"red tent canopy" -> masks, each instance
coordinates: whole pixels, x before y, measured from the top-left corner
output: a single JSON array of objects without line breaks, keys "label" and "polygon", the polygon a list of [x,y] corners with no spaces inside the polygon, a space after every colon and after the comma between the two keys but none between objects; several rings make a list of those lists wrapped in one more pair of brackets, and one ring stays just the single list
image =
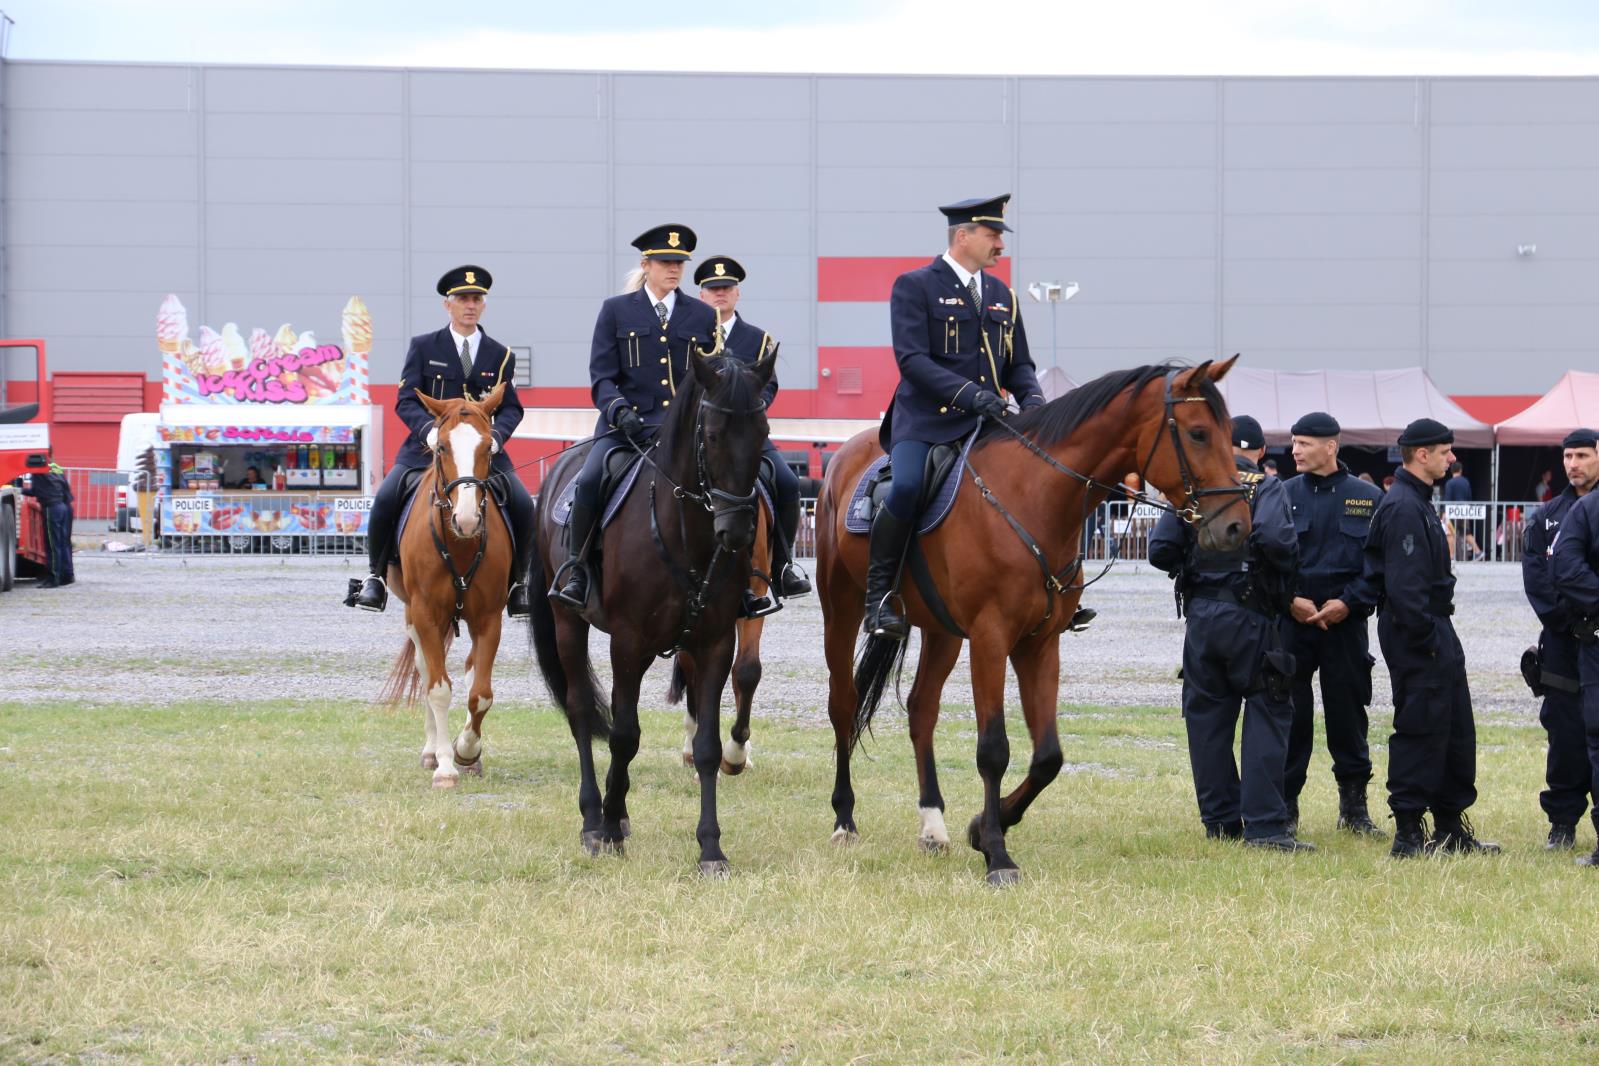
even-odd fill
[{"label": "red tent canopy", "polygon": [[1599,373],[1569,371],[1543,396],[1521,412],[1495,426],[1498,442],[1503,445],[1558,445],[1572,429],[1599,425]]}]

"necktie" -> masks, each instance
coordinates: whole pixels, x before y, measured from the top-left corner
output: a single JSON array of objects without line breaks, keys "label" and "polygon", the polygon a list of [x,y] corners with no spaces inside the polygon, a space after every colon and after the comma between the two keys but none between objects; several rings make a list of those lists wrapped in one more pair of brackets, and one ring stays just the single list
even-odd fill
[{"label": "necktie", "polygon": [[464,378],[469,385],[473,367],[473,362],[471,354],[470,339],[463,339],[460,356]]},{"label": "necktie", "polygon": [[968,287],[973,303],[974,310],[981,312],[981,299],[976,274],[968,281]]},{"label": "necktie", "polygon": [[663,329],[665,328],[668,320],[668,313],[664,301],[655,303],[655,309]]}]

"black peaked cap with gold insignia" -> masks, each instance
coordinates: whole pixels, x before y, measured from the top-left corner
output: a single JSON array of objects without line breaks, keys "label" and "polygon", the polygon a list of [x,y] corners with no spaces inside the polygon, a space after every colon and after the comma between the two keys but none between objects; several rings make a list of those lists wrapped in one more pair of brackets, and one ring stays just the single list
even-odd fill
[{"label": "black peaked cap with gold insignia", "polygon": [[1006,194],[995,197],[964,200],[939,207],[939,211],[945,215],[948,225],[953,226],[971,223],[979,223],[1000,231],[1013,231],[1005,222],[1004,211],[1011,194]]},{"label": "black peaked cap with gold insignia", "polygon": [[631,242],[644,258],[666,261],[685,261],[690,259],[697,243],[697,237],[692,229],[681,224],[669,223],[649,229]]},{"label": "black peaked cap with gold insignia", "polygon": [[493,284],[492,275],[482,267],[473,265],[465,265],[453,269],[442,275],[437,284],[437,290],[440,295],[448,296],[466,293],[487,293]]},{"label": "black peaked cap with gold insignia", "polygon": [[731,257],[718,255],[709,258],[696,269],[694,276],[694,283],[700,287],[725,287],[739,284],[747,277],[743,266]]}]

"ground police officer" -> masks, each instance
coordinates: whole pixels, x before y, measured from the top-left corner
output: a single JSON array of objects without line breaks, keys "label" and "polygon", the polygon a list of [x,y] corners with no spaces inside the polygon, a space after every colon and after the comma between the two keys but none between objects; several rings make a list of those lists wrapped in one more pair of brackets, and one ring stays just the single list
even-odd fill
[{"label": "ground police officer", "polygon": [[[1362,577],[1350,587],[1347,600],[1328,603],[1310,619],[1311,624],[1336,622],[1341,611],[1379,611],[1378,636],[1393,688],[1394,730],[1389,743],[1389,802],[1397,824],[1391,856],[1412,857],[1428,849],[1449,852],[1498,852],[1498,845],[1477,840],[1464,812],[1475,802],[1475,731],[1463,652],[1450,620],[1455,579],[1451,571],[1446,534],[1431,501],[1433,483],[1445,476],[1453,459],[1451,429],[1425,417],[1409,424],[1398,439],[1403,461],[1392,488],[1378,504],[1367,538]],[[1430,808],[1436,821],[1430,842],[1422,819]]]},{"label": "ground police officer", "polygon": [[[1592,491],[1593,480],[1589,479],[1590,490],[1567,509],[1555,534],[1549,566],[1568,632],[1576,641],[1580,706],[1590,773],[1590,792],[1599,797],[1599,492]],[[1592,854],[1577,860],[1582,865],[1599,866],[1599,845]],[[1596,435],[1585,430],[1581,439],[1589,450],[1595,446]],[[1593,811],[1594,825],[1599,832],[1599,804]],[[1551,760],[1556,737],[1551,733]],[[1576,434],[1565,441],[1569,450]]]},{"label": "ground police officer", "polygon": [[577,611],[584,609],[591,583],[588,562],[602,505],[599,497],[607,456],[617,448],[644,445],[667,417],[678,383],[690,372],[688,360],[696,349],[712,347],[717,315],[706,303],[679,293],[685,263],[698,243],[692,228],[670,223],[647,231],[631,242],[640,252],[640,266],[631,273],[622,294],[605,300],[596,319],[590,358],[591,394],[599,412],[594,441],[577,478],[567,533],[572,555],[556,576],[550,593]]},{"label": "ground police officer", "polygon": [[984,418],[1001,418],[1007,408],[1000,389],[1012,392],[1023,409],[1043,404],[1014,292],[988,273],[1003,253],[1007,196],[969,200],[939,208],[948,223],[948,249],[940,258],[896,278],[890,300],[892,342],[901,377],[880,432],[880,443],[891,456],[893,477],[887,502],[872,522],[864,626],[868,633],[904,640],[909,626],[893,602],[905,549],[915,528],[927,454],[933,445],[962,439]]},{"label": "ground police officer", "polygon": [[1299,565],[1290,618],[1283,620],[1284,642],[1296,665],[1293,687],[1293,723],[1289,735],[1285,787],[1291,825],[1298,823],[1298,799],[1304,786],[1313,747],[1314,719],[1313,675],[1319,671],[1327,744],[1339,793],[1338,828],[1365,834],[1382,835],[1368,815],[1366,791],[1372,772],[1367,740],[1372,664],[1365,614],[1349,615],[1341,621],[1312,625],[1307,620],[1331,600],[1344,601],[1346,587],[1361,574],[1364,542],[1381,490],[1353,476],[1338,458],[1340,425],[1329,413],[1314,412],[1299,419],[1291,428],[1293,455],[1299,474],[1284,483],[1298,540]]},{"label": "ground police officer", "polygon": [[42,471],[31,475],[23,488],[23,494],[36,499],[44,519],[47,567],[47,575],[38,583],[37,588],[53,588],[73,584],[75,577],[72,556],[71,535],[74,497],[63,468],[52,461],[47,472]]},{"label": "ground police officer", "polygon": [[388,593],[383,577],[392,552],[401,511],[403,482],[411,471],[426,468],[433,462],[435,420],[418,398],[418,390],[434,399],[480,399],[502,384],[504,393],[493,420],[492,475],[496,489],[506,491],[516,545],[507,610],[513,616],[525,616],[530,612],[523,576],[527,572],[533,540],[533,503],[504,448],[524,415],[515,384],[515,357],[505,345],[486,336],[479,324],[493,276],[481,267],[468,264],[445,273],[436,284],[451,324],[437,331],[412,338],[400,380],[395,412],[410,430],[373,502],[369,518],[369,557],[371,572],[353,602],[364,610],[383,611]]},{"label": "ground police officer", "polygon": [[[706,260],[695,272],[694,280],[704,301],[716,310],[727,353],[749,364],[757,363],[773,350],[776,342],[764,331],[738,316],[736,312],[741,286],[747,275],[740,263],[728,256],[715,256]],[[782,597],[800,596],[811,591],[810,582],[792,560],[792,548],[798,527],[800,506],[798,478],[779,453],[774,443],[768,440],[763,450],[764,466],[769,472],[779,534],[770,538],[774,579]],[[761,397],[769,410],[779,388],[775,372]]]},{"label": "ground police officer", "polygon": [[[1235,460],[1250,503],[1252,526],[1247,549],[1233,554],[1199,552],[1193,526],[1169,512],[1162,516],[1150,538],[1149,563],[1173,576],[1187,617],[1182,674],[1182,705],[1200,814],[1209,838],[1243,838],[1248,845],[1288,851],[1314,850],[1314,846],[1296,839],[1290,826],[1283,788],[1287,739],[1292,715],[1289,692],[1293,667],[1281,649],[1278,618],[1284,613],[1296,566],[1297,544],[1282,484],[1255,466],[1264,453],[1263,433],[1256,419],[1240,415],[1232,423]],[[1244,709],[1242,782],[1232,752],[1241,703]]]},{"label": "ground police officer", "polygon": [[[1579,695],[1578,646],[1572,631],[1573,616],[1569,606],[1558,598],[1550,567],[1552,549],[1566,513],[1593,488],[1599,473],[1599,436],[1592,429],[1576,429],[1563,440],[1563,459],[1569,485],[1527,518],[1522,566],[1525,595],[1542,623],[1538,646],[1523,658],[1523,671],[1535,694],[1544,696],[1539,718],[1548,735],[1545,788],[1539,801],[1551,825],[1546,845],[1550,850],[1574,847],[1576,825],[1588,808],[1590,795],[1597,796]],[[1599,815],[1599,801],[1593,805]]]}]

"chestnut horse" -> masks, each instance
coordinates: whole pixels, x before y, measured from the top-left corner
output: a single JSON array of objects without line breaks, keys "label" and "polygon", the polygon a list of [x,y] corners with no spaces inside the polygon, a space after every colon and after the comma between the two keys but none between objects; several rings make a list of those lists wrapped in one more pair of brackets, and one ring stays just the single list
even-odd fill
[{"label": "chestnut horse", "polygon": [[[923,636],[907,710],[920,787],[920,842],[926,849],[944,851],[949,843],[935,768],[933,736],[942,688],[967,639],[977,726],[976,762],[984,787],[984,806],[968,827],[968,843],[985,856],[990,884],[1012,884],[1020,874],[1006,847],[1006,833],[1064,764],[1056,726],[1061,634],[1071,621],[1083,588],[1079,548],[1084,518],[1134,472],[1162,491],[1184,518],[1198,526],[1200,544],[1208,550],[1234,550],[1246,540],[1250,517],[1236,476],[1226,404],[1215,386],[1237,358],[1219,364],[1146,366],[1106,375],[1032,410],[985,427],[969,453],[964,485],[942,525],[910,546],[921,552],[945,610],[960,635],[939,622],[907,572],[901,588],[910,622]],[[851,669],[863,616],[868,537],[845,532],[845,513],[860,476],[881,452],[875,430],[852,437],[830,464],[817,506],[818,579],[829,671],[829,711],[836,742],[835,842],[857,837],[849,757],[869,724],[885,684],[903,659],[905,643],[878,636],[867,638],[855,673]],[[1004,719],[1005,660],[1016,669],[1024,718],[1035,749],[1025,779],[1003,800],[999,789],[1010,757]]]},{"label": "chestnut horse", "polygon": [[[501,512],[490,500],[490,465],[496,445],[490,428],[505,387],[500,385],[477,403],[461,399],[439,400],[417,393],[435,420],[434,460],[417,485],[413,512],[402,530],[399,545],[400,564],[389,568],[388,586],[405,605],[406,640],[381,694],[390,703],[414,703],[419,690],[427,693],[421,766],[433,770],[433,787],[447,789],[457,784],[461,770],[481,774],[482,721],[493,704],[492,671],[499,643],[513,556],[512,536]],[[457,738],[451,742],[447,717],[454,689],[446,665],[447,652],[463,619],[473,642],[464,664],[470,718]]]}]

